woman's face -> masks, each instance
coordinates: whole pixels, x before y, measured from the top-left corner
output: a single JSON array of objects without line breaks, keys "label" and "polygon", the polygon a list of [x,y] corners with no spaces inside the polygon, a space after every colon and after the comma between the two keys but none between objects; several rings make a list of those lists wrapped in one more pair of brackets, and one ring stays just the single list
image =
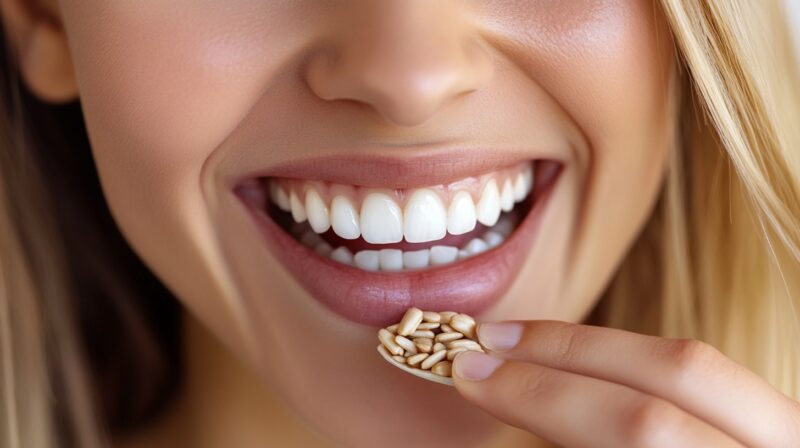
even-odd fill
[{"label": "woman's face", "polygon": [[90,137],[104,192],[120,229],[138,254],[186,306],[317,429],[340,440],[363,445],[396,437],[423,437],[429,441],[473,439],[492,426],[489,417],[465,405],[453,389],[420,380],[389,366],[376,352],[376,328],[397,321],[406,307],[470,312],[480,320],[533,319],[582,320],[590,312],[651,211],[663,179],[673,123],[669,107],[673,46],[664,19],[651,0],[386,0],[380,1],[242,0],[61,0],[61,8]]}]

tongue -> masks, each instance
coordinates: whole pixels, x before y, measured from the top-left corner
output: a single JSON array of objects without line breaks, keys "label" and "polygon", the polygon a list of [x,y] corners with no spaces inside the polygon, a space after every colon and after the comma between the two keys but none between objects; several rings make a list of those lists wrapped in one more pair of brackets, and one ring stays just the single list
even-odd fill
[{"label": "tongue", "polygon": [[345,239],[340,237],[331,230],[319,235],[325,240],[334,248],[342,246],[346,247],[353,253],[364,250],[399,249],[405,251],[411,251],[425,249],[438,245],[461,247],[474,238],[482,235],[490,228],[478,223],[475,229],[467,233],[459,235],[452,235],[448,234],[443,238],[438,240],[422,243],[411,243],[404,241],[388,244],[373,244],[366,242],[363,238],[359,238],[352,240]]}]

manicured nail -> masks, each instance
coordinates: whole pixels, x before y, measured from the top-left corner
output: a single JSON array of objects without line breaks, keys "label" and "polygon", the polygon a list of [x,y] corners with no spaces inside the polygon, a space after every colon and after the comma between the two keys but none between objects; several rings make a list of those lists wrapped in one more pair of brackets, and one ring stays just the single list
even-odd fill
[{"label": "manicured nail", "polygon": [[478,381],[483,380],[490,376],[504,361],[477,351],[466,351],[460,353],[455,357],[454,366],[456,375],[462,378],[473,381]]},{"label": "manicured nail", "polygon": [[520,340],[523,330],[522,323],[506,322],[504,323],[481,323],[478,327],[478,337],[481,344],[493,351],[499,352],[508,350],[516,346]]}]

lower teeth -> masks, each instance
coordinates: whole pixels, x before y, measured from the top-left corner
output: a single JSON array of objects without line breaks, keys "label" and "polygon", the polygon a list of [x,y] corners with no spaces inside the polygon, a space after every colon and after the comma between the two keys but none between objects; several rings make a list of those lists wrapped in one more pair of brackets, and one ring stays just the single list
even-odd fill
[{"label": "lower teeth", "polygon": [[354,254],[345,246],[334,248],[311,229],[304,226],[302,230],[297,228],[298,239],[302,244],[318,253],[340,263],[353,266],[366,271],[382,271],[387,272],[412,270],[444,265],[468,258],[486,251],[502,244],[514,228],[514,224],[511,216],[503,214],[498,222],[481,236],[473,239],[461,247],[439,245],[435,245],[428,249],[405,251],[398,249],[364,250],[359,251]]}]

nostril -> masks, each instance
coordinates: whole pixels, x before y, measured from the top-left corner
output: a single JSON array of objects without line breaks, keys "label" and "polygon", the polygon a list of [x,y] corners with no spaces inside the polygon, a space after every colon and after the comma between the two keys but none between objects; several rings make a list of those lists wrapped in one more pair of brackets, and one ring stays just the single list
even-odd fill
[{"label": "nostril", "polygon": [[339,99],[338,91],[342,89],[334,84],[339,77],[335,72],[338,65],[337,60],[342,56],[331,49],[325,49],[317,49],[310,57],[305,68],[305,82],[314,95],[324,100],[332,100]]},{"label": "nostril", "polygon": [[342,61],[340,56],[327,53],[316,58],[309,63],[307,77],[308,86],[316,96],[327,101],[343,101],[360,103],[367,106],[388,121],[401,126],[411,126],[419,124],[430,117],[457,85],[457,74],[443,67],[434,70],[430,67],[408,66],[369,66],[365,61],[355,62]]},{"label": "nostril", "polygon": [[413,126],[421,124],[428,120],[447,103],[451,100],[478,90],[481,83],[476,81],[487,78],[485,69],[467,74],[462,73],[465,69],[444,66],[434,67],[407,67],[403,69],[365,69],[360,71],[339,67],[331,67],[329,62],[319,61],[309,69],[308,82],[310,88],[318,97],[327,101],[355,101],[367,105],[386,120],[399,126]]}]

